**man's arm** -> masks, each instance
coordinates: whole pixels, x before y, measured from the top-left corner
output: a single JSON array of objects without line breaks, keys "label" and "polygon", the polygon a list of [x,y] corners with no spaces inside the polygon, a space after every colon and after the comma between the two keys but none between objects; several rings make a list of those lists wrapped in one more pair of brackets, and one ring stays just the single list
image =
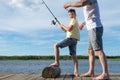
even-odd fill
[{"label": "man's arm", "polygon": [[65,9],[69,7],[82,7],[89,4],[90,6],[91,2],[88,0],[81,0],[77,2],[69,2],[64,4],[64,7]]}]

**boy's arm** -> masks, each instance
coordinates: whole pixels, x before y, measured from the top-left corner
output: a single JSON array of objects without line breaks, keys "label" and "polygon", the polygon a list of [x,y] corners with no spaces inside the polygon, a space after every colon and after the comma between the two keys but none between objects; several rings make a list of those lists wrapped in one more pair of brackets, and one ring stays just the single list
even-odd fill
[{"label": "boy's arm", "polygon": [[64,4],[64,7],[65,9],[69,7],[82,7],[86,5],[90,5],[91,4],[90,0],[81,0],[77,2],[69,2]]},{"label": "boy's arm", "polygon": [[79,29],[82,30],[86,23],[85,24],[85,20],[84,22],[80,24]]},{"label": "boy's arm", "polygon": [[67,32],[68,31],[72,31],[73,27],[71,24],[69,27],[64,26],[63,24],[59,24],[59,25],[63,31]]}]

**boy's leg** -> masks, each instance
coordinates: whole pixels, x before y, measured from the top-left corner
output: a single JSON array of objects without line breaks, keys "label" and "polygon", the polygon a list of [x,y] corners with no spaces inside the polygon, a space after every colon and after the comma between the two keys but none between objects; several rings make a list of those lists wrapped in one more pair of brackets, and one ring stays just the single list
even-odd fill
[{"label": "boy's leg", "polygon": [[96,52],[99,58],[100,62],[102,66],[103,71],[102,74],[95,78],[93,79],[97,80],[95,79],[99,80],[97,79],[103,79],[101,80],[105,79],[109,79],[108,69],[107,65],[107,61],[104,53],[102,50],[97,50]]},{"label": "boy's leg", "polygon": [[62,48],[66,47],[72,44],[71,41],[73,41],[69,38],[65,39],[62,41],[58,43],[54,44],[54,52],[55,58],[55,62],[50,65],[51,66],[59,66],[60,65],[59,62],[59,47]]},{"label": "boy's leg", "polygon": [[72,58],[74,62],[74,76],[77,77],[79,76],[78,71],[78,60],[76,56],[77,55],[71,55]]},{"label": "boy's leg", "polygon": [[54,44],[54,52],[55,58],[55,62],[50,65],[51,66],[59,66],[59,48],[57,44],[58,43]]},{"label": "boy's leg", "polygon": [[71,39],[71,45],[69,47],[70,54],[74,62],[74,76],[77,77],[79,76],[78,71],[78,60],[76,54],[76,50],[77,40],[75,39]]}]

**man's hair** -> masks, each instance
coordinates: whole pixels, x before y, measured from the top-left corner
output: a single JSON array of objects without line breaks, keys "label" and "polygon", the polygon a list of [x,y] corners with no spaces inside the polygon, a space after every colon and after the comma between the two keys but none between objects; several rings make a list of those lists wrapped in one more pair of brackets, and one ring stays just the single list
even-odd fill
[{"label": "man's hair", "polygon": [[69,9],[68,12],[74,12],[76,16],[76,12],[75,9]]}]

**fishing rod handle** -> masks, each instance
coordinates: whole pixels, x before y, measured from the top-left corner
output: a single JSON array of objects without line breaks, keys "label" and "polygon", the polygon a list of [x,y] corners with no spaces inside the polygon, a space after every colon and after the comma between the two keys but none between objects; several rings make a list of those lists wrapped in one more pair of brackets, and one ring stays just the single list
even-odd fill
[{"label": "fishing rod handle", "polygon": [[58,24],[61,24],[56,17],[55,18],[56,22],[58,22]]}]

